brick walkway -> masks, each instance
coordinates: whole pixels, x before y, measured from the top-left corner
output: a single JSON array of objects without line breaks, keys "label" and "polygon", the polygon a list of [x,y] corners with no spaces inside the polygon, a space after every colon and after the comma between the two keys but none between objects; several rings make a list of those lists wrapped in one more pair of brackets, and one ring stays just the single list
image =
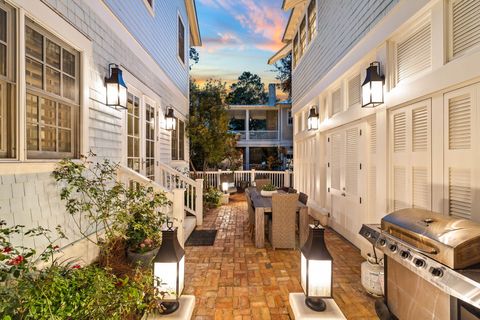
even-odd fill
[{"label": "brick walkway", "polygon": [[[288,292],[302,292],[299,280],[300,259],[298,250],[288,250],[256,249],[247,231],[247,218],[246,203],[242,194],[231,197],[230,204],[206,213],[202,229],[218,229],[217,237],[214,246],[202,247],[186,247],[186,281],[184,294],[194,294],[196,298],[196,305],[193,319],[289,319]],[[348,319],[377,319],[373,306],[374,300],[365,293],[360,282],[360,264],[363,260],[357,249],[330,229],[326,229],[327,244],[334,259],[334,298]]]}]

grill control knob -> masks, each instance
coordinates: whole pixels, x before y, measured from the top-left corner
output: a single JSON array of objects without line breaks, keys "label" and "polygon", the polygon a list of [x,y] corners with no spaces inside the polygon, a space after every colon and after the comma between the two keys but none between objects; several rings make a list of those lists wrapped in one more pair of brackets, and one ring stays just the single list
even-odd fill
[{"label": "grill control knob", "polygon": [[407,251],[401,251],[401,253],[400,253],[402,258],[405,259],[411,258],[410,257],[410,253]]},{"label": "grill control knob", "polygon": [[396,252],[397,250],[397,245],[393,244],[392,243],[389,247],[390,251],[392,252]]},{"label": "grill control knob", "polygon": [[421,259],[415,259],[414,262],[416,266],[416,267],[421,268],[425,266],[426,264],[425,260]]},{"label": "grill control knob", "polygon": [[443,275],[443,270],[440,268],[431,268],[430,271],[433,276],[438,277],[442,277]]},{"label": "grill control knob", "polygon": [[372,234],[371,236],[371,232],[367,231],[366,231],[364,235],[365,235],[366,238],[371,238]]},{"label": "grill control knob", "polygon": [[386,240],[384,239],[380,239],[379,241],[379,245],[383,247],[386,245]]}]

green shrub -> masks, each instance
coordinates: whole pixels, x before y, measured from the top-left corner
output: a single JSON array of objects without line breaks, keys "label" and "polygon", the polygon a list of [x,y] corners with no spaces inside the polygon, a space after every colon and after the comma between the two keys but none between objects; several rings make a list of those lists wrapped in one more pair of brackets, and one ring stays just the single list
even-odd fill
[{"label": "green shrub", "polygon": [[263,191],[273,191],[277,190],[276,186],[270,183],[265,185],[262,188]]},{"label": "green shrub", "polygon": [[211,187],[204,192],[203,199],[206,206],[210,208],[215,208],[219,206],[221,201],[222,196],[222,192],[215,188]]}]

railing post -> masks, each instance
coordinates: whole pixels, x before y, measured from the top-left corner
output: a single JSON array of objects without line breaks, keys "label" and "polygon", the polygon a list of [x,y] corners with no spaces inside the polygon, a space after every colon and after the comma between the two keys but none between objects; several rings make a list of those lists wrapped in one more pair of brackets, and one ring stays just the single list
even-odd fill
[{"label": "railing post", "polygon": [[250,182],[251,186],[253,186],[255,181],[255,169],[251,169],[251,173]]},{"label": "railing post", "polygon": [[284,181],[283,186],[286,187],[290,187],[290,174],[289,170],[285,170],[284,175]]},{"label": "railing post", "polygon": [[173,202],[172,206],[173,214],[173,222],[174,226],[178,228],[177,230],[178,240],[180,244],[184,247],[184,230],[183,225],[185,213],[184,206],[184,197],[185,189],[172,189],[173,197]]},{"label": "railing post", "polygon": [[217,178],[217,189],[220,190],[221,190],[221,176],[222,170],[220,169],[218,169]]},{"label": "railing post", "polygon": [[202,179],[196,179],[196,197],[195,202],[196,222],[197,226],[198,226],[203,224],[203,186],[204,180]]}]

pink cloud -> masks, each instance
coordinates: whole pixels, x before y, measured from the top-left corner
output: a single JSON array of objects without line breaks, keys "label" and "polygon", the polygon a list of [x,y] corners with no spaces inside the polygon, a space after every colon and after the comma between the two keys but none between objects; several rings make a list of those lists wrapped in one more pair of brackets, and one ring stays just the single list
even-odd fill
[{"label": "pink cloud", "polygon": [[223,48],[235,46],[238,49],[243,50],[244,46],[242,42],[237,35],[231,32],[223,33],[218,32],[217,37],[205,38],[204,41],[204,46],[207,52],[212,53],[217,51]]}]

